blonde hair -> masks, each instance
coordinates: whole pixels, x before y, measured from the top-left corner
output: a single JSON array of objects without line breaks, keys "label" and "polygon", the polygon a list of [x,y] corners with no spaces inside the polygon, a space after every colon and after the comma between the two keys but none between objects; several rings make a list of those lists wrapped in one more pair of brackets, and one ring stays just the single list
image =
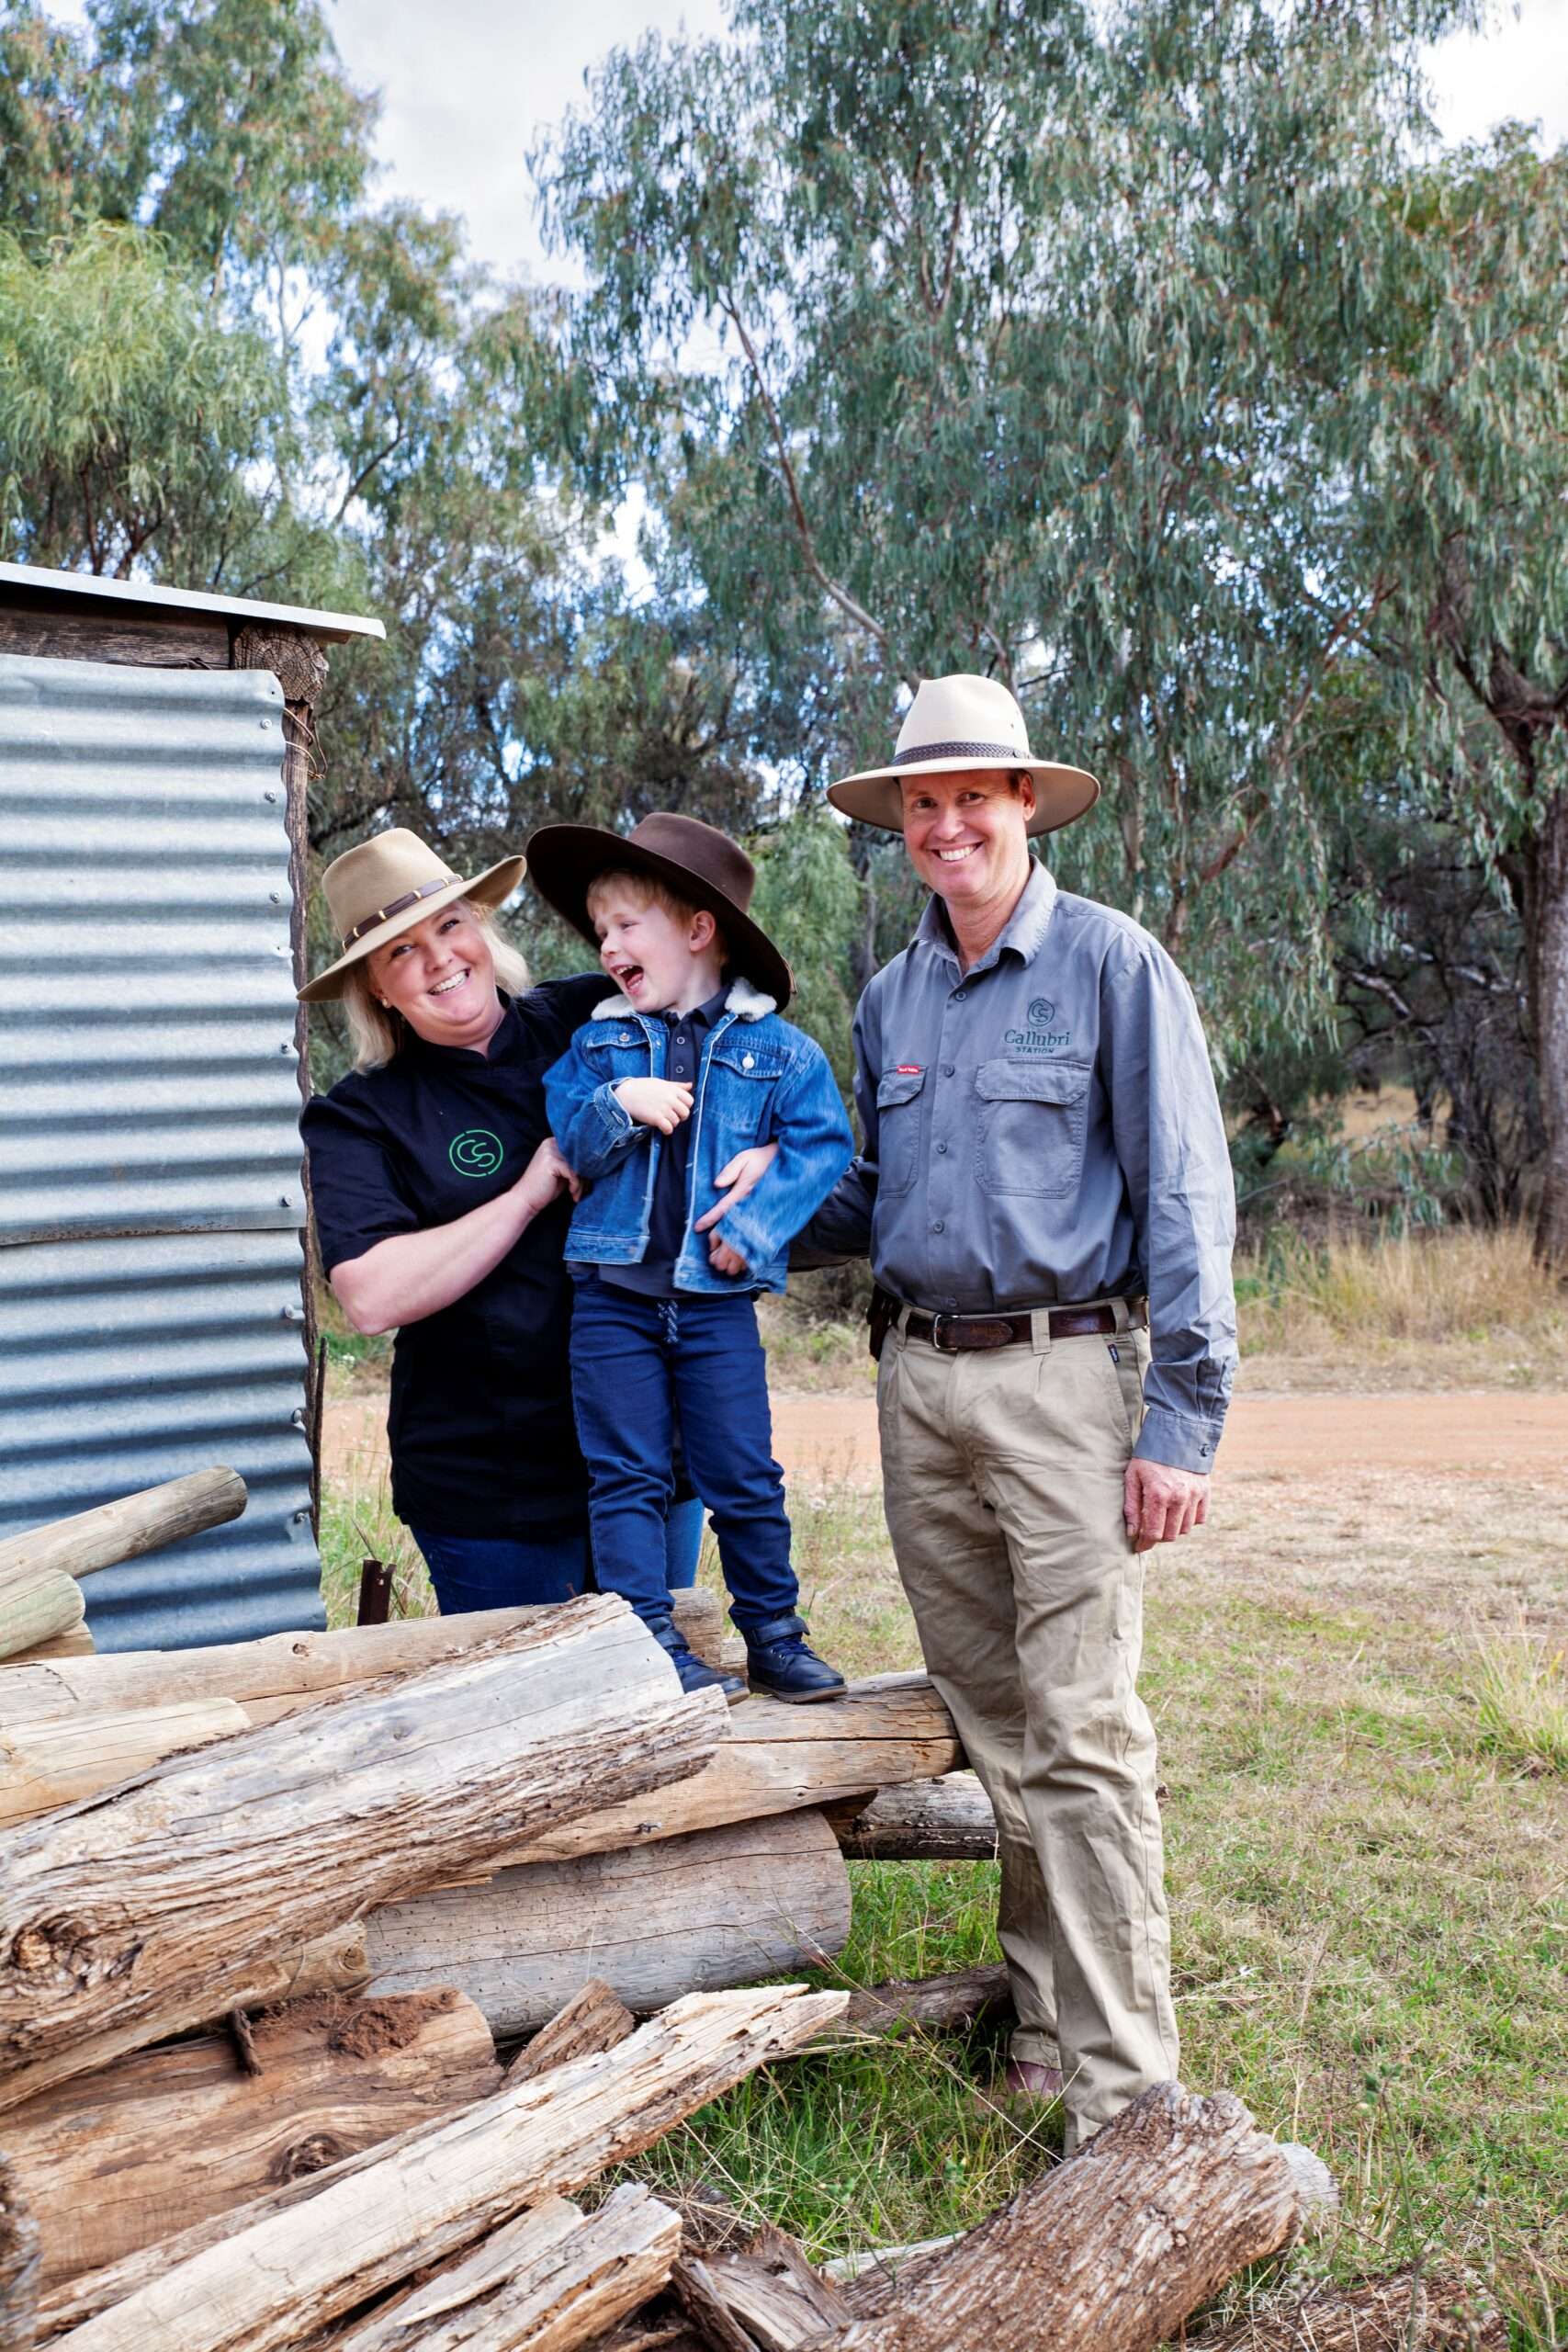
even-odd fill
[{"label": "blonde hair", "polygon": [[[367,956],[352,966],[344,976],[343,1001],[353,1048],[353,1068],[361,1071],[381,1067],[395,1057],[410,1031],[402,1014],[382,1004],[373,991]],[[513,997],[526,992],[532,981],[524,955],[499,932],[491,910],[462,899],[443,911],[463,910],[483,932],[492,958],[496,986]]]},{"label": "blonde hair", "polygon": [[[596,912],[596,904],[610,888],[624,890],[638,909],[657,904],[676,922],[689,921],[700,912],[713,912],[684,898],[660,878],[636,869],[609,868],[594,876],[585,892],[585,903],[590,918]],[[716,943],[719,955],[728,961],[729,952],[728,944],[717,917],[714,916]]]}]

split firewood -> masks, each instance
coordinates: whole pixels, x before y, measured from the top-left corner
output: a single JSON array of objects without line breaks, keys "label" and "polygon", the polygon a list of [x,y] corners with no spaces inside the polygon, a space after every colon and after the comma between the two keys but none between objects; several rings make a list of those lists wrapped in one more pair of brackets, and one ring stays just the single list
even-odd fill
[{"label": "split firewood", "polygon": [[501,2082],[493,2044],[482,2015],[457,1992],[369,2000],[322,1995],[261,2016],[249,2024],[260,2072],[241,2072],[227,2036],[204,2037],[126,2057],[105,2070],[48,2090],[6,2115],[4,2140],[17,2181],[35,2210],[50,2217],[42,2257],[45,2287],[107,2266],[207,2216],[225,2213],[283,2182],[302,2177],[419,2123],[491,2095]]},{"label": "split firewood", "polygon": [[997,1851],[997,1826],[991,1802],[974,1773],[962,1771],[880,1790],[866,1807],[835,1826],[847,1856],[857,1860],[957,1861],[994,1859]]},{"label": "split firewood", "polygon": [[205,1746],[250,1727],[243,1711],[230,1700],[188,1702],[131,1713],[80,1713],[61,1721],[24,1724],[0,1731],[0,1826],[6,1826],[116,1786],[171,1755]]},{"label": "split firewood", "polygon": [[167,1761],[112,1793],[0,1835],[0,2104],[10,2105],[97,2062],[88,2046],[107,2033],[131,2031],[143,2042],[238,2004],[259,1964],[378,1903],[432,1883],[614,1793],[629,1795],[699,1768],[714,1751],[726,1711],[717,1693],[682,1695],[665,1655],[622,1600],[597,1597],[565,1603],[544,1619],[419,1674],[394,1677],[321,1703],[305,1714]]},{"label": "split firewood", "polygon": [[1189,2338],[1192,2352],[1404,2352],[1416,2346],[1420,2352],[1507,2352],[1508,2324],[1495,2307],[1456,2274],[1407,2271],[1343,2290],[1323,2290],[1287,2308],[1269,2310],[1214,2335]]},{"label": "split firewood", "polygon": [[1311,2217],[1334,2204],[1333,2185],[1318,2159],[1258,2132],[1242,2102],[1226,2093],[1205,2100],[1168,2083],[1146,2092],[1081,2150],[987,2221],[900,2280],[884,2312],[856,2321],[829,2339],[834,2352],[1032,2352],[1046,2343],[1056,2352],[1151,2352],[1236,2271],[1292,2244]]},{"label": "split firewood", "polygon": [[93,2275],[45,2303],[41,2333],[57,2335],[59,2352],[281,2352],[434,2262],[444,2262],[548,2195],[568,2195],[611,2165],[627,2161],[758,2066],[790,2052],[838,2011],[844,1996],[779,1986],[687,1997],[607,2053],[577,2060],[399,2139]]},{"label": "split firewood", "polygon": [[705,2256],[685,2253],[675,2262],[671,2278],[671,2287],[676,2301],[705,2352],[761,2352],[752,2336],[729,2311],[711,2274]]},{"label": "split firewood", "polygon": [[848,2324],[855,2315],[852,2307],[840,2289],[814,2267],[798,2242],[781,2230],[764,2224],[744,2247],[712,2252],[704,2257],[709,2282],[728,2313],[761,2352],[789,2352]]},{"label": "split firewood", "polygon": [[680,2246],[680,2218],[638,2184],[623,2184],[590,2216],[564,2199],[547,2198],[362,2322],[332,2337],[332,2352],[570,2352],[616,2324],[665,2287]]},{"label": "split firewood", "polygon": [[[288,1632],[254,1641],[172,1652],[144,1651],[15,1666],[0,1676],[0,1731],[82,1712],[96,1714],[228,1699],[242,1707],[252,1725],[266,1723],[311,1705],[318,1699],[389,1673],[415,1670],[473,1649],[498,1635],[552,1614],[551,1609],[518,1608],[414,1619],[320,1634]],[[716,1596],[694,1588],[675,1596],[675,1615],[693,1648],[712,1647],[718,1638],[722,1612]]]},{"label": "split firewood", "polygon": [[35,1645],[26,1652],[0,1660],[0,1672],[60,1657],[91,1657],[96,1651],[96,1644],[89,1627],[83,1622],[48,1641]]},{"label": "split firewood", "polygon": [[7,2159],[0,2155],[0,2352],[30,2352],[34,2343],[39,2288],[39,2232],[29,2203]]},{"label": "split firewood", "polygon": [[0,1541],[0,1614],[8,1613],[13,1589],[33,1585],[52,1573],[78,1578],[241,1517],[248,1500],[244,1483],[232,1469],[220,1467],[202,1470]]},{"label": "split firewood", "polygon": [[635,2032],[637,2018],[603,1979],[590,1979],[530,2040],[507,2068],[503,2080],[510,2086],[534,2078],[551,2068],[586,2055],[602,2054]]},{"label": "split firewood", "polygon": [[85,1606],[83,1592],[72,1577],[60,1574],[46,1574],[30,1582],[12,1584],[0,1592],[0,1660],[18,1657],[72,1633],[84,1620]]},{"label": "split firewood", "polygon": [[479,2005],[498,2037],[512,2036],[545,2023],[591,1966],[635,2012],[647,2015],[691,1988],[742,1984],[826,1962],[849,1939],[851,1899],[846,1868],[837,1842],[818,1815],[796,1813],[659,1843],[648,1849],[507,1870],[483,1885],[445,1889],[377,1909],[367,1923],[375,1988],[409,1991],[433,1984],[456,1984]]}]

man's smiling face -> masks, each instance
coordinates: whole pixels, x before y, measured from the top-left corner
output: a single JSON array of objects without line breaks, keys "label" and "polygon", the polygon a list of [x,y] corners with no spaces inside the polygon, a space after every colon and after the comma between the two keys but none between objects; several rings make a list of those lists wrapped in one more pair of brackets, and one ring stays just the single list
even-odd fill
[{"label": "man's smiling face", "polygon": [[924,884],[955,909],[981,909],[997,900],[1015,898],[1029,876],[1028,823],[1036,805],[1032,781],[1006,769],[970,769],[904,777],[900,783],[905,840],[910,859]]}]

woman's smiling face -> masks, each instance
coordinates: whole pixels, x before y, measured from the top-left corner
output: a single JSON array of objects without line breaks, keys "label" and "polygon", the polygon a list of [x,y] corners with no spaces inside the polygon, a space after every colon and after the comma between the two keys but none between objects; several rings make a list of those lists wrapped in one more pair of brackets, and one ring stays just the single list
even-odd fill
[{"label": "woman's smiling face", "polygon": [[458,901],[406,931],[367,957],[369,983],[376,996],[404,1017],[418,1036],[431,1043],[476,1048],[485,1046],[504,1013],[496,988],[493,961],[484,926],[464,902]]}]

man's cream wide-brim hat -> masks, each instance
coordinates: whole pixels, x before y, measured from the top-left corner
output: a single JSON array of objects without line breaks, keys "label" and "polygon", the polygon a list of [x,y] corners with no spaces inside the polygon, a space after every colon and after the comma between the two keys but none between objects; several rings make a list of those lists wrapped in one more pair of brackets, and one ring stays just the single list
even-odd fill
[{"label": "man's cream wide-brim hat", "polygon": [[509,856],[470,880],[457,876],[411,830],[396,828],[377,835],[344,854],[327,867],[321,880],[332,919],[344,950],[338,960],[297,992],[301,1001],[312,1002],[342,996],[347,971],[371,953],[462,898],[487,908],[500,905],[515,890],[526,868],[523,855]]},{"label": "man's cream wide-brim hat", "polygon": [[1034,784],[1037,805],[1026,829],[1032,836],[1060,829],[1085,813],[1100,796],[1099,781],[1087,771],[1032,756],[1022,715],[1016,699],[998,680],[961,673],[920,683],[900,730],[891,765],[861,773],[829,786],[828,797],[840,811],[862,821],[893,831],[904,831],[900,780],[910,775],[996,767],[1030,775]]}]

